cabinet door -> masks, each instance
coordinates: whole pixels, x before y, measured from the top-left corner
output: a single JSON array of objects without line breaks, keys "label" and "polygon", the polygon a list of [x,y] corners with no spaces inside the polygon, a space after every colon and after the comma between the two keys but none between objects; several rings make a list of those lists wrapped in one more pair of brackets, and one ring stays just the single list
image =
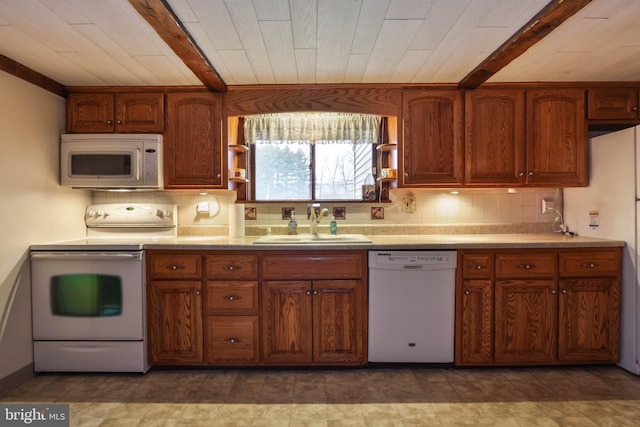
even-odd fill
[{"label": "cabinet door", "polygon": [[577,278],[560,280],[559,309],[558,358],[562,362],[617,362],[619,357],[620,313],[620,282],[614,278]]},{"label": "cabinet door", "polygon": [[493,285],[491,280],[464,280],[462,288],[462,302],[460,324],[460,337],[458,342],[459,354],[459,363],[464,364],[485,364],[493,362],[493,350],[494,346],[493,329],[494,312]]},{"label": "cabinet door", "polygon": [[148,304],[149,358],[151,364],[167,363],[174,364],[199,364],[203,362],[203,339],[201,285],[201,281],[164,281],[152,280],[149,287]]},{"label": "cabinet door", "polygon": [[588,182],[588,173],[587,164],[588,154],[587,125],[585,117],[585,95],[583,90],[577,89],[550,89],[546,90],[530,90],[526,92],[527,112],[527,143],[526,156],[527,168],[527,184],[542,185],[567,186],[586,186]]},{"label": "cabinet door", "polygon": [[307,281],[267,281],[262,283],[263,325],[263,361],[268,364],[309,364],[312,360],[312,298],[311,283]]},{"label": "cabinet door", "polygon": [[114,132],[115,128],[114,115],[115,115],[114,104],[114,95],[106,93],[98,93],[88,94],[84,93],[78,94],[69,94],[67,101],[67,131],[71,133],[107,133]]},{"label": "cabinet door", "polygon": [[357,280],[338,280],[334,281],[313,281],[313,351],[315,363],[356,364],[360,364],[366,362],[364,353],[365,337],[365,328],[363,310],[365,303],[362,299],[363,291],[361,282]]},{"label": "cabinet door", "polygon": [[465,113],[465,184],[520,184],[525,182],[525,175],[524,171],[525,163],[525,96],[523,90],[502,90],[492,89],[486,90],[479,89],[472,91],[466,92]]},{"label": "cabinet door", "polygon": [[461,184],[463,178],[462,123],[462,111],[461,92],[457,90],[422,90],[418,91],[405,91],[403,95],[403,141],[402,145],[401,186],[436,186],[446,184]]},{"label": "cabinet door", "polygon": [[182,188],[221,188],[223,183],[223,173],[224,159],[222,153],[222,99],[219,94],[207,93],[168,93],[167,98],[167,111],[165,149],[165,187],[177,189]]},{"label": "cabinet door", "polygon": [[589,120],[638,120],[638,87],[634,88],[596,88],[587,90],[587,107]]},{"label": "cabinet door", "polygon": [[546,364],[554,362],[556,358],[556,336],[557,300],[556,284],[554,280],[497,280],[495,286],[495,363],[513,364],[534,363]]},{"label": "cabinet door", "polygon": [[164,131],[164,97],[163,93],[124,93],[116,95],[116,114],[117,132],[138,132],[159,133]]}]

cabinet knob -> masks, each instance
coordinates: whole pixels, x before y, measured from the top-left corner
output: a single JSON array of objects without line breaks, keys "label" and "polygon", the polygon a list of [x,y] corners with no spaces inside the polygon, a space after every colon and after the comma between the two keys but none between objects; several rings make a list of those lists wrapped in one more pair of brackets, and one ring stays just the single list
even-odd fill
[{"label": "cabinet knob", "polygon": [[215,175],[217,176],[215,177],[220,178],[221,176],[221,174],[219,173]]},{"label": "cabinet knob", "polygon": [[223,269],[227,271],[233,271],[241,269],[241,267],[239,266],[230,265],[228,266],[223,266]]},{"label": "cabinet knob", "polygon": [[409,173],[408,172],[404,172],[404,176],[407,177],[409,176]]},{"label": "cabinet knob", "polygon": [[593,263],[585,263],[581,265],[585,268],[595,268],[599,266],[599,264]]},{"label": "cabinet knob", "polygon": [[200,295],[201,293],[201,291],[200,290],[196,290],[195,293],[196,295]]},{"label": "cabinet knob", "polygon": [[239,296],[230,295],[228,296],[224,296],[223,299],[228,301],[232,301],[241,299],[241,297]]},{"label": "cabinet knob", "polygon": [[632,109],[634,111],[638,111],[638,106],[633,106]]},{"label": "cabinet knob", "polygon": [[567,290],[566,289],[562,289],[562,294],[567,294]]},{"label": "cabinet knob", "polygon": [[112,121],[111,120],[107,120],[106,123],[108,124],[112,124]]},{"label": "cabinet knob", "polygon": [[240,341],[240,339],[238,338],[228,338],[225,340],[227,343],[236,344],[234,343],[239,343]]},{"label": "cabinet knob", "polygon": [[174,270],[176,270],[184,268],[184,266],[182,265],[178,265],[174,264],[169,266],[169,269]]},{"label": "cabinet knob", "polygon": [[310,295],[309,296],[312,294],[311,291],[306,291],[306,295]]},{"label": "cabinet knob", "polygon": [[121,120],[117,120],[116,124],[117,123],[118,124],[122,124],[122,121]]},{"label": "cabinet knob", "polygon": [[480,270],[483,269],[483,266],[479,265],[476,265],[475,268],[476,270]]},{"label": "cabinet knob", "polygon": [[524,176],[524,172],[520,172],[518,175],[519,177],[523,177]]},{"label": "cabinet knob", "polygon": [[527,270],[535,268],[536,266],[532,264],[519,264],[518,263],[517,268],[521,269],[525,269]]},{"label": "cabinet knob", "polygon": [[466,295],[470,295],[470,291],[468,290],[464,290],[464,294]]},{"label": "cabinet knob", "polygon": [[531,170],[528,174],[529,176],[533,176],[534,174],[533,170],[532,172]]},{"label": "cabinet knob", "polygon": [[313,295],[318,295],[318,291],[314,290],[313,293]]},{"label": "cabinet knob", "polygon": [[554,289],[553,289],[549,292],[554,295],[556,294],[556,290]]}]

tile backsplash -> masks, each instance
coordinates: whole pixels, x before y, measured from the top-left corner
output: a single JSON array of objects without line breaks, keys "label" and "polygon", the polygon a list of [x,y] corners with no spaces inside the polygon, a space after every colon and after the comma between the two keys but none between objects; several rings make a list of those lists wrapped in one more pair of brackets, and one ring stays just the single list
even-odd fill
[{"label": "tile backsplash", "polygon": [[[340,232],[360,232],[372,234],[396,234],[457,232],[551,232],[556,213],[541,214],[541,198],[549,198],[555,202],[556,209],[562,213],[562,190],[558,188],[531,188],[509,191],[505,189],[460,189],[458,194],[452,194],[450,190],[440,189],[397,189],[390,192],[391,202],[379,203],[320,202],[321,208],[329,208],[330,215],[337,213],[336,218]],[[179,211],[179,234],[190,235],[224,235],[228,233],[229,215],[229,205],[235,202],[235,192],[222,190],[213,190],[208,192],[186,191],[173,191],[126,193],[93,192],[92,203],[139,202],[177,203]],[[270,230],[275,234],[284,234],[289,219],[283,219],[283,208],[294,208],[300,232],[308,232],[307,204],[287,202],[279,203],[247,203],[245,212],[252,212],[245,220],[247,236],[265,234]],[[198,213],[196,207],[199,202],[208,202],[214,206],[219,205],[218,214]],[[320,231],[327,231],[330,219],[325,217],[320,224]],[[410,200],[415,208],[415,212],[406,212],[403,205]]]}]

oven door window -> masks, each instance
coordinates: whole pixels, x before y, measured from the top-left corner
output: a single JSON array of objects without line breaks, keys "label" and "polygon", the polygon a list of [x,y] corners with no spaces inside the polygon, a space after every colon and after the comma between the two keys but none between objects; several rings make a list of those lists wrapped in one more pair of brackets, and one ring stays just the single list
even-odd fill
[{"label": "oven door window", "polygon": [[79,317],[104,317],[121,315],[123,306],[122,283],[121,277],[102,274],[68,274],[51,277],[51,307],[53,315]]}]

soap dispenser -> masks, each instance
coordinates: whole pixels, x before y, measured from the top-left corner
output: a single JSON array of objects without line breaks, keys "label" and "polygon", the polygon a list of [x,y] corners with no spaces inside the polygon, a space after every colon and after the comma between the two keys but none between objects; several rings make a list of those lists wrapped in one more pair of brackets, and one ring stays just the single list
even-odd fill
[{"label": "soap dispenser", "polygon": [[332,235],[336,235],[337,233],[337,225],[335,217],[333,215],[330,224],[330,232]]},{"label": "soap dispenser", "polygon": [[295,213],[296,212],[292,211],[290,217],[290,219],[288,223],[288,235],[296,235],[297,233],[297,223],[295,219]]}]

